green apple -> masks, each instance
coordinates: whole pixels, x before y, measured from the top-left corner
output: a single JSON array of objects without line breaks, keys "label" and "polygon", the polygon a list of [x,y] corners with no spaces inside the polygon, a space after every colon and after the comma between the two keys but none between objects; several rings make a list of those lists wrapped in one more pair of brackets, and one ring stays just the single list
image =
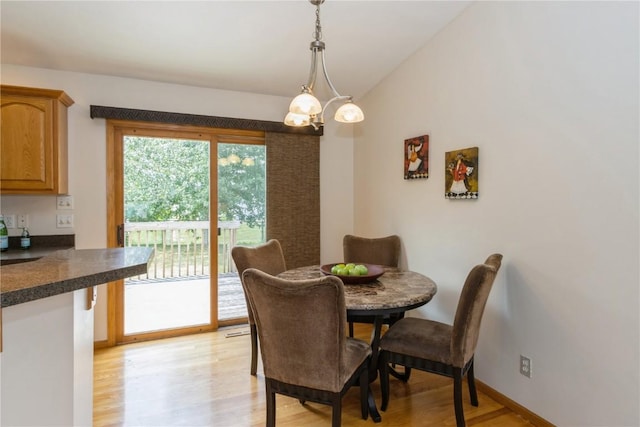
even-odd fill
[{"label": "green apple", "polygon": [[359,276],[360,274],[359,270],[355,267],[351,269],[350,269],[348,274],[351,276]]},{"label": "green apple", "polygon": [[338,264],[333,265],[330,270],[332,274],[337,275],[339,275],[341,270],[345,269],[345,267],[346,267],[344,263],[336,263]]},{"label": "green apple", "polygon": [[361,264],[357,265],[356,265],[355,269],[358,273],[360,275],[366,275],[368,274],[368,270],[366,266]]}]

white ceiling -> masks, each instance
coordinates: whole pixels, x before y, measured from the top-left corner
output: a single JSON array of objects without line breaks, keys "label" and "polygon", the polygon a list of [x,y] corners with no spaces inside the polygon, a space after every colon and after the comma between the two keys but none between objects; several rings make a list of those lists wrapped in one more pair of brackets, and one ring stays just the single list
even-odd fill
[{"label": "white ceiling", "polygon": [[[293,96],[307,80],[310,61],[309,44],[313,38],[316,8],[306,0],[275,1],[271,0],[247,1],[18,1],[2,0],[0,4],[1,30],[1,63],[133,78],[214,88],[284,96]],[[333,84],[341,94],[359,98],[432,37],[464,9],[471,1],[363,1],[327,0],[321,7],[321,20],[328,71]]]}]

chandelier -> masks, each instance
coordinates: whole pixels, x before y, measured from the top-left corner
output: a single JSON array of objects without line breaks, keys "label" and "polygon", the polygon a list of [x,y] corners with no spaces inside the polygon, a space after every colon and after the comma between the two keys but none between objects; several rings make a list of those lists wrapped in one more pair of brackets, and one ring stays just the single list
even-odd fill
[{"label": "chandelier", "polygon": [[[316,19],[314,39],[310,44],[311,56],[311,67],[307,84],[302,86],[301,94],[295,97],[290,104],[289,111],[285,118],[284,123],[289,126],[301,127],[311,125],[317,130],[324,124],[324,113],[330,104],[337,101],[344,102],[336,111],[334,118],[337,122],[350,123],[356,123],[364,120],[364,115],[361,109],[352,102],[352,96],[344,96],[339,94],[333,85],[328,75],[324,56],[325,44],[322,40],[322,33],[320,21],[320,5],[326,0],[309,0],[310,3],[316,6]],[[318,72],[318,67],[321,67],[324,78],[333,95],[322,108],[320,101],[312,94]]]}]

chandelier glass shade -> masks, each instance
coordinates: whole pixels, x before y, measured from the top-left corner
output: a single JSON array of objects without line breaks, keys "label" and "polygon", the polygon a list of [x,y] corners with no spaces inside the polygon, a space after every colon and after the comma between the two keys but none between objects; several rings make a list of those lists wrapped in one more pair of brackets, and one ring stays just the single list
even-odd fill
[{"label": "chandelier glass shade", "polygon": [[310,116],[307,114],[298,114],[289,112],[286,116],[284,121],[285,125],[297,127],[307,126],[311,124],[310,120]]},{"label": "chandelier glass shade", "polygon": [[364,120],[364,115],[361,109],[351,101],[348,101],[338,108],[335,114],[334,119],[339,122],[346,123],[354,123],[359,122]]},{"label": "chandelier glass shade", "polygon": [[295,97],[292,101],[289,108],[289,112],[294,114],[311,115],[316,115],[322,112],[322,107],[318,99],[309,92],[303,92]]},{"label": "chandelier glass shade", "polygon": [[[302,86],[302,92],[291,101],[288,113],[285,118],[284,123],[289,126],[302,127],[312,125],[317,131],[324,123],[324,114],[330,104],[339,100],[344,103],[336,110],[334,118],[337,122],[348,123],[356,123],[364,120],[364,115],[362,111],[352,100],[352,96],[344,96],[339,94],[333,85],[328,75],[324,54],[325,44],[321,39],[322,35],[320,21],[320,5],[326,0],[309,0],[310,3],[316,6],[316,21],[314,39],[309,46],[312,54],[309,78],[307,84]],[[313,92],[319,67],[321,68],[326,84],[332,93],[333,97],[327,101],[323,107],[318,99],[314,96]]]}]

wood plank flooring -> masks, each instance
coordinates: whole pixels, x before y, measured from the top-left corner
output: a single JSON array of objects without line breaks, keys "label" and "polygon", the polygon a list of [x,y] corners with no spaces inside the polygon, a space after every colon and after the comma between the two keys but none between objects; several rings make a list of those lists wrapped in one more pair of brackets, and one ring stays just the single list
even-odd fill
[{"label": "wood plank flooring", "polygon": [[[215,332],[125,345],[111,348],[96,350],[94,361],[94,426],[219,426],[223,427],[264,426],[266,413],[262,365],[258,364],[258,377],[249,375],[250,347],[247,325],[239,328],[225,328]],[[388,411],[381,412],[382,422],[378,424],[360,419],[358,387],[351,389],[343,399],[342,426],[455,426],[455,421],[452,396],[452,384],[450,379],[414,370],[410,381],[406,384],[391,377],[390,382],[391,396]],[[281,427],[300,427],[328,426],[332,423],[330,407],[313,403],[302,405],[295,399],[277,395],[276,424]],[[530,423],[479,391],[479,407],[471,407],[465,383],[464,401],[467,426],[532,426]],[[370,334],[370,325],[356,325],[356,336],[367,341]],[[371,385],[379,407],[380,401],[379,380]],[[230,336],[246,330],[247,334]]]}]

